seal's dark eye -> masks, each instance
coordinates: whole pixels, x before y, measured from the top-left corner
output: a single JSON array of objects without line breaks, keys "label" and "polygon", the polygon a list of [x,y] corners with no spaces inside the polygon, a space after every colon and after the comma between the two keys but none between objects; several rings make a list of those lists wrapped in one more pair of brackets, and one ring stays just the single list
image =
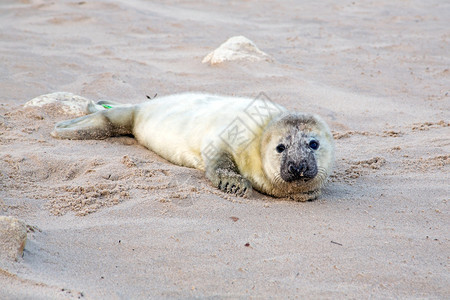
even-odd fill
[{"label": "seal's dark eye", "polygon": [[285,146],[284,144],[280,144],[276,147],[276,151],[279,153],[281,153],[285,150]]},{"label": "seal's dark eye", "polygon": [[314,150],[317,150],[319,147],[319,142],[315,140],[311,140],[309,143],[309,147]]}]

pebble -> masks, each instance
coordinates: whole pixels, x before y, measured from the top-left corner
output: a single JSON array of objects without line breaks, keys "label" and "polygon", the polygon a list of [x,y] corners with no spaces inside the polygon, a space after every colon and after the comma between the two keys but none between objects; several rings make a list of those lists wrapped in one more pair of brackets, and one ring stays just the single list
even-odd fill
[{"label": "pebble", "polygon": [[8,260],[17,261],[18,258],[22,257],[23,251],[26,243],[27,235],[27,228],[26,224],[22,221],[14,217],[8,216],[0,216],[0,260]]},{"label": "pebble", "polygon": [[218,48],[207,55],[202,61],[202,63],[209,63],[212,65],[219,64],[228,61],[244,60],[253,61],[263,61],[261,60],[271,61],[270,56],[258,49],[256,45],[250,40],[243,36],[235,36],[228,39],[225,43],[221,44]]},{"label": "pebble", "polygon": [[89,113],[89,107],[95,107],[95,110],[101,110],[105,109],[100,105],[97,105],[92,101],[86,98],[67,92],[54,92],[56,93],[45,94],[32,99],[25,103],[24,107],[49,107],[51,109],[55,106],[61,109],[64,113],[72,115],[84,115]]}]

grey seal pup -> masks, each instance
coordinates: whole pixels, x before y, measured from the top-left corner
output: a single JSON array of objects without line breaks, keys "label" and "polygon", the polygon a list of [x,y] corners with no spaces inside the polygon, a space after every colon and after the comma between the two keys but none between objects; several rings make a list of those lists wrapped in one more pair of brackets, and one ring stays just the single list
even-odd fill
[{"label": "grey seal pup", "polygon": [[285,108],[264,98],[255,99],[194,93],[187,93],[161,97],[136,105],[121,104],[107,101],[93,102],[89,104],[89,115],[58,123],[51,135],[56,138],[69,139],[102,139],[113,136],[132,134],[138,142],[174,164],[204,170],[207,178],[220,190],[240,196],[250,196],[253,189],[265,194],[276,197],[288,197],[297,201],[304,201],[316,199],[331,172],[334,159],[334,144],[332,135],[328,126],[319,116],[307,113],[289,111]]}]

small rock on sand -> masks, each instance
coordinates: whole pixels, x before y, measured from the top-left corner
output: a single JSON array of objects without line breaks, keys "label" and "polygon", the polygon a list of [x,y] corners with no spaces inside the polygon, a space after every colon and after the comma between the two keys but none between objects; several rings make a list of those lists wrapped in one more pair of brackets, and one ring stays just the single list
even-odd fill
[{"label": "small rock on sand", "polygon": [[75,95],[71,93],[65,92],[54,92],[56,93],[47,94],[39,96],[25,103],[24,107],[47,107],[47,106],[51,109],[55,107],[61,109],[63,113],[74,115],[84,115],[89,113],[89,107],[95,104],[90,100],[80,96]]},{"label": "small rock on sand", "polygon": [[0,260],[16,260],[21,257],[26,243],[27,235],[27,229],[26,224],[22,221],[14,217],[6,216],[0,216]]},{"label": "small rock on sand", "polygon": [[270,56],[265,53],[257,48],[255,44],[250,40],[243,36],[235,36],[230,38],[218,48],[210,53],[203,59],[202,63],[208,63],[208,62],[212,65],[219,64],[228,61],[244,60],[253,61],[263,61],[261,60],[271,61]]}]

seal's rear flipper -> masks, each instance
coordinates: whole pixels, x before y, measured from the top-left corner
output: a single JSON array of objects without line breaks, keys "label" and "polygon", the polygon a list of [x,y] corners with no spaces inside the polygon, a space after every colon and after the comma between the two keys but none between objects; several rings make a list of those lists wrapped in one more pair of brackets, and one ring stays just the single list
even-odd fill
[{"label": "seal's rear flipper", "polygon": [[64,121],[57,123],[54,130],[51,134],[54,138],[69,139],[102,139],[113,136],[131,134],[134,120],[134,114],[135,108],[132,106],[126,106],[107,109],[95,112],[89,115],[70,120]]},{"label": "seal's rear flipper", "polygon": [[121,106],[129,106],[129,104],[125,104],[121,103],[108,100],[101,100],[96,103],[96,104],[101,105],[109,105],[114,107]]},{"label": "seal's rear flipper", "polygon": [[128,107],[131,105],[129,104],[125,104],[107,100],[102,100],[95,103],[92,101],[88,104],[87,109],[89,113],[94,113],[100,111],[104,111],[102,110],[109,109],[119,107]]}]

